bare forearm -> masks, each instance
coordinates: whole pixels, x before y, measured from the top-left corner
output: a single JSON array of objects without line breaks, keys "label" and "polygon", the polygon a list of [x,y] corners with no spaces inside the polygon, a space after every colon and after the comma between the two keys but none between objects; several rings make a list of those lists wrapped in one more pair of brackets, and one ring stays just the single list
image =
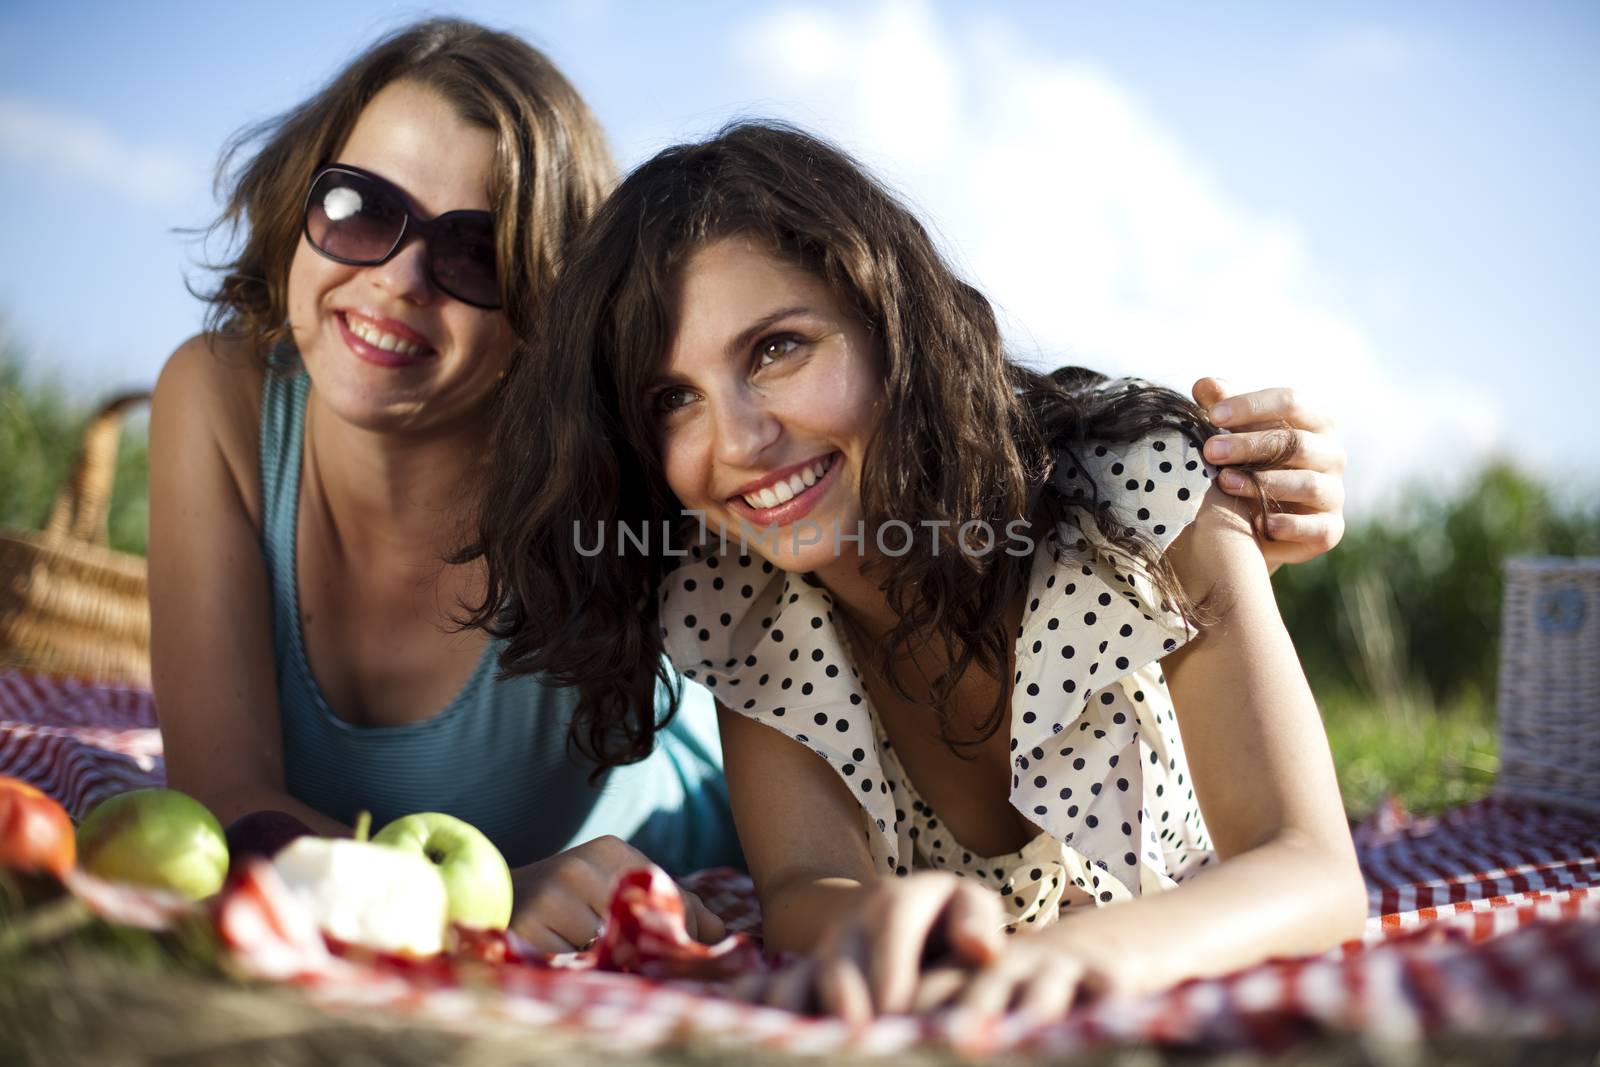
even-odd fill
[{"label": "bare forearm", "polygon": [[1324,951],[1362,934],[1366,913],[1366,892],[1352,851],[1336,847],[1318,847],[1285,836],[1234,857],[1216,867],[1188,877],[1178,888],[1125,904],[1082,912],[1041,936],[1105,939],[1159,973],[1162,987],[1192,978],[1226,974],[1272,957],[1300,955]]},{"label": "bare forearm", "polygon": [[839,877],[798,879],[771,893],[763,902],[762,938],[770,951],[808,952],[816,948],[825,930],[866,892],[867,887],[857,880]]},{"label": "bare forearm", "polygon": [[[251,812],[274,810],[294,816],[317,834],[327,836],[349,836],[350,828],[301,802],[282,790],[264,786],[244,786],[222,790],[192,792],[194,796],[207,806],[224,826]],[[183,789],[182,783],[172,783],[174,788]]]}]

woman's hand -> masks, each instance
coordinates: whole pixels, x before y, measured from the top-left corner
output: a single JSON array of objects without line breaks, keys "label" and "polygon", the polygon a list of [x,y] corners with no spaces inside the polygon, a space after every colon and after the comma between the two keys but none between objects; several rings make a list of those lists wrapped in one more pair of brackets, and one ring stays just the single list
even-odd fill
[{"label": "woman's hand", "polygon": [[997,896],[980,885],[946,872],[920,872],[904,878],[887,879],[863,891],[855,904],[831,924],[814,953],[774,977],[761,997],[770,1005],[797,1011],[816,1009],[859,1023],[880,1015],[930,1011],[960,990],[973,970],[998,959],[1004,946],[1001,930],[1006,916]]},{"label": "woman's hand", "polygon": [[[515,903],[511,928],[543,953],[564,953],[584,948],[598,935],[618,879],[627,871],[652,865],[648,857],[615,836],[603,836],[574,847],[542,861],[519,868],[513,872]],[[697,896],[680,888],[689,936],[710,944],[726,936],[725,925]]]},{"label": "woman's hand", "polygon": [[[1216,425],[1231,432],[1207,440],[1204,451],[1207,461],[1222,467],[1283,457],[1278,465],[1257,475],[1269,496],[1285,508],[1267,517],[1267,529],[1274,540],[1259,542],[1270,567],[1310,560],[1336,546],[1343,534],[1345,450],[1333,435],[1333,419],[1287,387],[1234,395],[1229,385],[1215,378],[1201,378],[1193,387],[1193,396]],[[1230,495],[1251,499],[1257,493],[1250,480],[1239,472],[1222,471],[1217,482]]]},{"label": "woman's hand", "polygon": [[1078,998],[1105,995],[1135,996],[1160,990],[1172,984],[1152,961],[1125,942],[1114,942],[1090,932],[1091,924],[1069,918],[1054,927],[1007,939],[1004,954],[969,978],[948,1005],[978,1021],[993,1020],[1013,1010],[1036,1026],[1060,1021]]}]

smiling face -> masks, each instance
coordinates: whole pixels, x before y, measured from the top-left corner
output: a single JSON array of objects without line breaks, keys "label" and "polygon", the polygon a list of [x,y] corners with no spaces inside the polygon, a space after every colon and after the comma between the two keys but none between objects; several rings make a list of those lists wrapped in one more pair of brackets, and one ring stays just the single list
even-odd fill
[{"label": "smiling face", "polygon": [[[322,401],[349,423],[380,432],[444,431],[471,424],[509,361],[514,338],[504,312],[474,308],[440,291],[428,278],[425,243],[410,236],[391,259],[376,266],[348,266],[323,257],[302,236],[288,273],[288,305],[293,340]],[[496,143],[494,132],[466,123],[438,93],[404,80],[387,86],[365,107],[335,161],[379,175],[405,192],[412,213],[428,219],[455,210],[491,210],[489,188]]]},{"label": "smiling face", "polygon": [[[704,511],[709,528],[725,530],[735,544],[742,525],[757,532],[746,539],[752,550],[788,571],[821,571],[837,561],[832,530],[854,535],[862,515],[859,490],[865,451],[877,422],[882,391],[878,355],[865,325],[822,279],[772,254],[752,239],[732,236],[697,249],[678,272],[673,305],[674,332],[649,396],[659,429],[662,461],[669,486],[686,508]],[[820,543],[795,545],[813,538],[821,534]],[[759,536],[770,527],[777,536]]]}]

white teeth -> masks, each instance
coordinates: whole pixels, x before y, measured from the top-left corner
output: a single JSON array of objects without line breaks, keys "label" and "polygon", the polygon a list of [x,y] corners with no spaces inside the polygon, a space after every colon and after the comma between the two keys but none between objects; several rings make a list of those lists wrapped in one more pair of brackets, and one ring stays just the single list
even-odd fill
[{"label": "white teeth", "polygon": [[346,322],[351,332],[372,346],[387,351],[392,351],[402,355],[414,355],[423,351],[422,347],[374,327],[367,323],[347,316]]},{"label": "white teeth", "polygon": [[834,458],[830,455],[791,476],[785,481],[780,481],[755,493],[742,495],[745,502],[753,508],[768,509],[790,500],[818,482],[831,467]]}]

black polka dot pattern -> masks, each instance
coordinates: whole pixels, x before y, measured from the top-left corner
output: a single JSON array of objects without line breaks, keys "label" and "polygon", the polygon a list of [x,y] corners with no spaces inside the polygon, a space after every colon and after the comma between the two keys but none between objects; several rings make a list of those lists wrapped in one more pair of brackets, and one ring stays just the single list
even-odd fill
[{"label": "black polka dot pattern", "polygon": [[[1001,892],[1014,927],[1051,923],[1062,908],[1103,904],[1170,887],[1213,854],[1192,790],[1175,718],[1159,670],[1159,659],[1189,638],[1180,618],[1162,610],[1145,572],[1091,531],[1065,523],[1035,550],[1023,622],[1015,644],[1016,675],[1011,699],[1012,805],[1043,831],[1018,854],[982,857],[959,843],[917,793],[880,733],[854,660],[834,621],[831,594],[809,576],[790,575],[736,550],[697,549],[666,579],[661,595],[661,623],[669,656],[682,672],[714,690],[737,686],[723,703],[795,739],[829,763],[860,803],[875,862],[886,874],[903,874],[910,866],[946,869],[977,877]],[[1168,433],[1136,443],[1080,448],[1076,462],[1062,457],[1053,478],[1068,493],[1092,477],[1117,521],[1163,549],[1192,521],[1214,473],[1180,434]]]}]

